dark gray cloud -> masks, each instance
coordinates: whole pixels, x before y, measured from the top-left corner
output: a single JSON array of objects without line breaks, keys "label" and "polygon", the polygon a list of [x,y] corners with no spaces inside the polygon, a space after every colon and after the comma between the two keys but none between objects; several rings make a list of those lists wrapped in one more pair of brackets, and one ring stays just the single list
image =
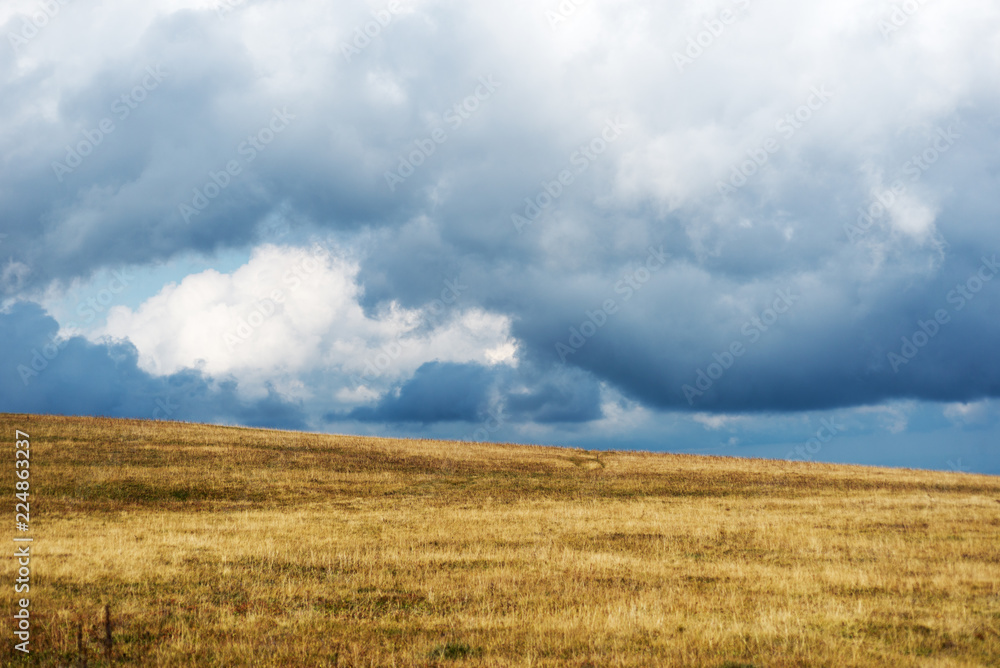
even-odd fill
[{"label": "dark gray cloud", "polygon": [[578,370],[552,370],[548,374],[532,368],[487,367],[473,362],[464,364],[432,362],[420,366],[412,377],[384,396],[375,407],[356,408],[347,415],[327,414],[327,420],[353,419],[364,422],[420,422],[476,422],[489,418],[492,411],[503,416],[502,420],[520,423],[531,422],[540,424],[588,422],[602,418],[599,387],[592,377]]},{"label": "dark gray cloud", "polygon": [[[947,10],[928,5],[888,39],[878,30],[881,8],[859,0],[806,10],[788,0],[754,7],[682,68],[675,57],[703,27],[702,9],[642,1],[629,7],[594,1],[553,29],[540,6],[524,1],[496,6],[411,2],[347,59],[343,48],[371,18],[368,4],[248,2],[221,17],[210,8],[113,5],[112,17],[98,22],[95,7],[71,3],[30,43],[0,52],[0,266],[0,290],[7,296],[44,301],[47,291],[125,264],[139,268],[188,253],[254,248],[278,213],[299,240],[314,234],[331,240],[358,261],[358,300],[371,321],[399,309],[424,309],[451,279],[468,286],[438,328],[475,309],[508,318],[517,365],[447,360],[435,346],[377,377],[360,395],[334,352],[293,379],[259,369],[257,392],[273,381],[266,420],[323,424],[321,419],[418,424],[478,422],[497,409],[526,429],[601,422],[617,400],[630,411],[779,413],[879,405],[897,401],[974,402],[1000,393],[1000,364],[992,349],[999,332],[1000,281],[986,280],[972,298],[955,296],[1000,249],[1000,89],[996,67],[980,47],[1000,33],[1000,16],[962,0]],[[108,388],[88,394],[68,363],[65,377],[76,394],[59,391],[55,361],[31,402],[53,410],[138,410],[131,387],[162,382],[131,363],[112,373],[107,350],[128,360],[127,344],[101,347],[78,338],[59,356],[99,370]],[[235,388],[195,374],[204,393],[217,392],[203,414],[243,415]],[[309,390],[301,418],[281,397],[298,383]],[[7,314],[5,335],[20,343],[30,339]],[[53,167],[87,150],[70,172]],[[115,129],[88,143],[107,118]],[[6,18],[4,33],[22,25],[17,15]],[[651,267],[650,248],[669,257]],[[942,310],[948,322],[925,326]]]},{"label": "dark gray cloud", "polygon": [[[419,367],[412,378],[399,388],[398,393],[389,393],[374,407],[355,408],[346,418],[370,422],[438,422],[461,421],[471,422],[480,418],[486,409],[492,379],[489,370],[480,365],[430,362]],[[339,416],[331,415],[328,419],[335,420]]]},{"label": "dark gray cloud", "polygon": [[211,422],[230,422],[255,426],[300,429],[306,426],[306,417],[300,406],[286,400],[271,388],[262,399],[248,400],[239,397],[236,383],[228,381],[217,382],[193,370],[155,378],[137,368],[137,350],[129,343],[94,344],[82,337],[59,338],[57,323],[35,304],[18,302],[7,313],[0,313],[0,338],[4,343],[0,356],[3,381],[0,385],[0,409],[5,412],[46,413]]},{"label": "dark gray cloud", "polygon": [[552,374],[551,378],[542,380],[529,391],[522,393],[513,393],[508,396],[505,407],[507,413],[519,421],[533,422],[542,424],[561,423],[581,423],[600,419],[603,415],[600,403],[600,393],[598,384],[585,374],[578,373]]}]

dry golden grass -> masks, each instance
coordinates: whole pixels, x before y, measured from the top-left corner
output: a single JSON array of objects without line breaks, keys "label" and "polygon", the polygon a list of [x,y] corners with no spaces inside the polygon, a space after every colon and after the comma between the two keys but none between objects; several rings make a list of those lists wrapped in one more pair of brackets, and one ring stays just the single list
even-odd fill
[{"label": "dry golden grass", "polygon": [[[101,666],[101,606],[110,602],[115,624],[114,664],[152,666],[1000,666],[1000,479],[986,476],[693,456],[333,436],[172,423],[0,414],[9,470],[2,485],[13,524],[13,429],[31,433],[33,655],[27,660],[14,655],[10,633],[0,652],[5,664],[76,665],[78,623],[83,626],[91,666]],[[14,610],[14,559],[0,559],[3,610]]]}]

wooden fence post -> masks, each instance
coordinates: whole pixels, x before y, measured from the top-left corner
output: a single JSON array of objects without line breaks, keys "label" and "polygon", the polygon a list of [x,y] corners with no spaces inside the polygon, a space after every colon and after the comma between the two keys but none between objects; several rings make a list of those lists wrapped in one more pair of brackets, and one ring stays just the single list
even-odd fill
[{"label": "wooden fence post", "polygon": [[78,622],[77,629],[78,655],[78,665],[82,668],[87,668],[87,661],[86,648],[83,641],[82,623]]},{"label": "wooden fence post", "polygon": [[105,631],[105,648],[106,658],[110,665],[112,659],[113,642],[112,635],[112,625],[111,620],[110,605],[106,604],[104,609],[105,617],[104,621]]}]

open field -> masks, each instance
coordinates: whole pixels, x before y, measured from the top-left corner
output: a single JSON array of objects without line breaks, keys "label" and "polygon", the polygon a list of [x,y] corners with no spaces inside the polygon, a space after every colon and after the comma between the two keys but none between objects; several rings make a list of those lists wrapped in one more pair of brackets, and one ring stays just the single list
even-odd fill
[{"label": "open field", "polygon": [[[82,628],[90,666],[102,666],[103,604],[112,606],[115,665],[298,666],[1000,666],[1000,479],[985,476],[691,456],[334,436],[129,420],[0,415],[7,468],[1,479],[13,535],[14,429],[31,435],[32,609],[31,657],[14,652],[9,618],[0,655],[4,665],[76,665],[77,627]],[[15,561],[10,552],[0,562],[3,610],[14,611]]]}]

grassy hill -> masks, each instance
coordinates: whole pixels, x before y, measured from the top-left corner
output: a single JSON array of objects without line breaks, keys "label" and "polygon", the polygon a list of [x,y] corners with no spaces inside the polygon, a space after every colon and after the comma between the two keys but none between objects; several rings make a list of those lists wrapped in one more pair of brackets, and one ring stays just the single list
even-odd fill
[{"label": "grassy hill", "polygon": [[[18,428],[31,436],[32,633],[30,658],[13,651],[9,616],[0,658],[5,665],[74,665],[86,651],[89,666],[105,665],[103,605],[111,606],[114,665],[171,666],[977,666],[1000,665],[1000,477],[680,455],[352,437],[130,420],[0,415],[8,471],[1,478],[14,537],[14,432]],[[0,562],[3,610],[14,611],[16,562],[12,549]]]}]

